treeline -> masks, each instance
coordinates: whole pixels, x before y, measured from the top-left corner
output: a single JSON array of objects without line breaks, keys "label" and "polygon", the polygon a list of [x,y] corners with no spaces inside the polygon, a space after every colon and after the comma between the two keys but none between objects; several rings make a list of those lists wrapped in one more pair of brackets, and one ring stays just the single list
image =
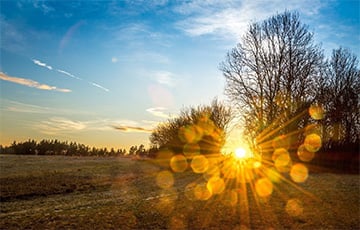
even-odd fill
[{"label": "treeline", "polygon": [[53,155],[76,156],[109,156],[113,157],[122,156],[149,156],[157,150],[153,148],[146,149],[144,145],[142,144],[138,146],[131,146],[128,150],[124,149],[118,149],[110,148],[112,149],[102,148],[90,147],[86,145],[74,142],[61,141],[54,139],[56,140],[42,140],[38,142],[34,140],[30,140],[23,142],[18,142],[14,141],[10,146],[4,146],[0,145],[0,154],[12,154],[35,155]]}]

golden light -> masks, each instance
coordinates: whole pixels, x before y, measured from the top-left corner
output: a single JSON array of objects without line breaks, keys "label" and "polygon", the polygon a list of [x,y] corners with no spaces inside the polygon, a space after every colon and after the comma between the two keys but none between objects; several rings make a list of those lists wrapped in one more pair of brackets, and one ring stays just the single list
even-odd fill
[{"label": "golden light", "polygon": [[[196,125],[190,125],[182,127],[178,134],[182,142],[180,154],[170,150],[161,150],[156,159],[163,167],[163,162],[167,159],[169,170],[160,171],[156,176],[156,183],[165,192],[176,190],[175,181],[179,173],[190,172],[197,174],[196,180],[188,183],[184,188],[184,195],[190,201],[220,201],[226,206],[239,208],[241,213],[249,214],[250,200],[248,196],[252,194],[260,209],[260,204],[268,202],[270,196],[276,192],[283,196],[285,203],[284,208],[287,214],[293,217],[302,216],[304,209],[302,202],[295,198],[291,199],[282,189],[287,186],[295,187],[300,191],[305,191],[300,187],[300,183],[305,183],[310,176],[310,172],[306,164],[314,159],[323,144],[323,127],[314,121],[302,129],[289,133],[282,133],[282,129],[300,117],[309,114],[315,120],[321,120],[324,116],[324,110],[319,106],[313,106],[309,109],[281,125],[276,122],[268,127],[257,137],[252,140],[244,138],[239,130],[235,129],[222,147],[220,152],[208,154],[206,147],[201,141],[202,136],[210,135],[215,136],[217,132],[210,120],[206,117],[202,118]],[[178,199],[178,195],[175,191],[173,196],[161,195],[159,199],[158,208],[161,212],[173,211],[176,206],[174,200]],[[188,227],[185,219],[181,216],[174,216],[170,221],[169,226],[175,226]],[[303,142],[297,142],[296,135],[303,137]],[[297,162],[299,159],[302,163]]]},{"label": "golden light", "polygon": [[320,105],[311,105],[308,112],[309,112],[309,115],[315,120],[320,120],[324,118],[324,108]]},{"label": "golden light", "polygon": [[297,164],[296,164],[291,168],[290,175],[293,181],[299,183],[305,182],[308,177],[308,170],[306,166],[300,163],[299,163]]},{"label": "golden light", "polygon": [[172,157],[170,161],[170,165],[171,169],[175,172],[184,172],[187,168],[188,165],[186,157],[183,155],[176,155]]},{"label": "golden light", "polygon": [[255,189],[257,193],[260,197],[266,197],[270,195],[273,191],[273,185],[271,181],[267,178],[265,177],[256,181],[255,185]]},{"label": "golden light", "polygon": [[166,170],[159,172],[156,177],[156,182],[159,187],[165,189],[170,188],[172,187],[174,183],[174,179],[173,174],[169,171]]},{"label": "golden light", "polygon": [[298,216],[299,216],[303,213],[303,209],[304,209],[302,204],[300,200],[296,199],[289,199],[287,203],[285,209],[288,214],[295,217]]},{"label": "golden light", "polygon": [[190,165],[193,171],[193,172],[198,173],[203,173],[207,171],[208,167],[209,166],[208,161],[206,157],[202,155],[198,155],[194,157],[191,162],[191,165]]},{"label": "golden light", "polygon": [[250,149],[242,146],[240,147],[236,147],[234,151],[233,156],[236,160],[243,161],[248,160],[254,158],[254,157],[253,153],[249,150]]},{"label": "golden light", "polygon": [[246,158],[246,150],[244,148],[240,147],[236,149],[235,152],[235,157],[239,159],[244,158]]}]

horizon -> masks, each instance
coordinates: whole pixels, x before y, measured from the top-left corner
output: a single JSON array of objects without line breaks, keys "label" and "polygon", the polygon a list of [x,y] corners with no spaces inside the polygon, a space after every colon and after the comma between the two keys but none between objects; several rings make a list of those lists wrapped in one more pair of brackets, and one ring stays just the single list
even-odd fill
[{"label": "horizon", "polygon": [[1,33],[1,53],[0,74],[1,94],[0,145],[9,146],[13,141],[20,142],[32,139],[39,141],[43,139],[55,139],[75,142],[98,148],[112,148],[129,150],[130,146],[143,144],[149,146],[149,134],[156,125],[177,114],[184,107],[208,104],[216,97],[224,101],[229,100],[223,95],[225,80],[218,68],[220,63],[225,60],[226,53],[236,45],[251,22],[260,21],[286,10],[299,12],[301,22],[309,26],[309,31],[314,33],[315,42],[321,45],[327,58],[333,50],[341,46],[348,49],[359,58],[360,52],[360,29],[359,1],[306,1],[266,2],[266,7],[262,1],[217,1],[203,2],[199,1],[181,2],[164,0],[139,2],[125,1],[114,2],[106,1],[95,2],[53,1],[1,1],[0,13]]}]

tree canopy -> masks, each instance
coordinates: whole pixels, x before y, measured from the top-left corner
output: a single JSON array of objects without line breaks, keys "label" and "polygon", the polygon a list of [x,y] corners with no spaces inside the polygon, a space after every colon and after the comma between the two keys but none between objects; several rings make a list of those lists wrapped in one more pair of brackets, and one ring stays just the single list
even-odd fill
[{"label": "tree canopy", "polygon": [[277,144],[282,143],[289,150],[296,150],[303,142],[308,132],[315,132],[321,140],[322,147],[327,149],[337,146],[346,146],[351,152],[358,152],[360,139],[360,99],[360,77],[357,57],[344,48],[335,49],[331,58],[325,59],[321,46],[314,44],[313,33],[309,32],[308,27],[300,21],[298,13],[285,11],[263,21],[251,24],[237,46],[228,52],[226,59],[220,66],[226,81],[225,93],[237,110],[246,136],[255,144],[262,145],[262,149],[272,153],[276,147],[282,147]]},{"label": "tree canopy", "polygon": [[314,81],[320,76],[320,68],[322,64],[323,55],[319,47],[313,44],[313,34],[308,31],[307,27],[300,22],[298,14],[294,13],[287,12],[276,15],[260,23],[253,23],[249,28],[239,44],[228,53],[226,61],[222,63],[221,68],[226,80],[226,85],[225,92],[226,94],[243,115],[243,122],[249,136],[255,137],[271,124],[276,121],[280,124],[291,117],[303,110],[315,96],[313,86]]},{"label": "tree canopy", "polygon": [[231,119],[231,110],[222,104],[215,98],[210,105],[203,105],[196,107],[191,107],[182,110],[178,116],[158,125],[151,134],[150,141],[153,146],[160,148],[169,148],[173,151],[182,153],[184,148],[200,148],[201,153],[206,154],[219,154],[225,142],[227,125],[228,125]]}]

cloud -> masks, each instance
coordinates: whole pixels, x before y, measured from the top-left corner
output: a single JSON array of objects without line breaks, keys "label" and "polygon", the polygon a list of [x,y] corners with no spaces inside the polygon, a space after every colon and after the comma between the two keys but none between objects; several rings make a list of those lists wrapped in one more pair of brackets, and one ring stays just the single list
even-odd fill
[{"label": "cloud", "polygon": [[2,106],[1,110],[4,110],[12,112],[24,113],[28,113],[43,114],[51,113],[49,109],[49,108],[37,106],[35,105],[27,104],[16,102],[12,102],[8,105],[4,106]]},{"label": "cloud", "polygon": [[166,108],[162,107],[153,107],[155,108],[150,108],[146,109],[146,111],[155,116],[163,118],[170,118],[170,115],[169,115],[163,112],[167,110]]},{"label": "cloud", "polygon": [[135,132],[148,133],[152,132],[153,126],[157,123],[155,122],[147,121],[143,121],[139,122],[132,120],[120,120],[114,123],[116,123],[116,124],[109,126],[112,127],[114,129],[124,132]]},{"label": "cloud", "polygon": [[133,49],[131,50],[136,50],[140,53],[146,53],[146,48],[150,47],[150,46],[154,45],[162,47],[167,47],[172,46],[173,42],[174,35],[172,34],[162,32],[159,30],[154,30],[155,28],[145,22],[138,22],[119,26],[115,26],[107,28],[111,31],[113,37],[114,37],[113,41],[116,43],[126,43],[127,47]]},{"label": "cloud", "polygon": [[88,115],[86,116],[92,115],[92,114],[86,111],[78,110],[67,109],[50,107],[35,105],[35,104],[24,103],[17,101],[9,100],[1,98],[0,99],[0,110],[5,111],[21,113],[45,114],[67,114],[71,115],[78,114]]},{"label": "cloud", "polygon": [[42,14],[49,14],[47,13],[51,12],[56,10],[52,7],[46,4],[45,5],[45,1],[39,1],[37,0],[33,2],[33,4],[34,8],[39,9],[44,13]]},{"label": "cloud", "polygon": [[20,78],[16,77],[12,77],[7,75],[2,72],[0,72],[0,79],[22,85],[43,90],[55,91],[67,93],[72,91],[70,89],[66,89],[58,88],[55,86],[51,86],[44,84],[28,79]]},{"label": "cloud", "polygon": [[[47,68],[50,70],[54,71],[53,67],[45,63],[35,59],[32,59],[33,63],[42,67]],[[69,77],[79,80],[85,80],[83,79],[78,77],[66,71],[60,69],[56,69],[56,71]],[[111,91],[110,90],[96,83],[88,81],[85,81],[89,84],[96,87],[101,89],[107,92]]]},{"label": "cloud", "polygon": [[16,53],[20,52],[24,50],[26,46],[26,37],[20,28],[18,28],[14,25],[8,21],[1,15],[0,16],[0,26],[1,30],[0,47],[5,50],[9,50],[15,53]]},{"label": "cloud", "polygon": [[112,57],[111,62],[113,63],[117,63],[118,61],[119,60],[115,57]]},{"label": "cloud", "polygon": [[100,85],[93,82],[90,82],[88,83],[103,90],[107,92],[111,91],[110,90]]},{"label": "cloud", "polygon": [[136,132],[151,133],[152,131],[151,129],[143,128],[144,127],[128,126],[111,126],[115,129],[126,132]]},{"label": "cloud", "polygon": [[56,134],[69,133],[83,130],[87,127],[85,123],[83,122],[77,121],[73,121],[69,119],[60,117],[53,117],[46,121],[42,121],[33,127],[43,133],[51,135]]},{"label": "cloud", "polygon": [[173,73],[166,71],[157,71],[152,73],[152,77],[160,84],[165,85],[172,87],[174,87],[176,84],[175,75]]},{"label": "cloud", "polygon": [[81,78],[77,77],[74,75],[70,73],[63,70],[57,69],[56,71],[63,74],[75,79],[82,80]]},{"label": "cloud", "polygon": [[132,120],[115,120],[105,119],[83,120],[75,120],[64,117],[55,116],[49,118],[49,119],[37,122],[32,125],[32,128],[45,134],[50,135],[67,135],[76,133],[80,132],[97,131],[111,131],[118,130],[123,132],[132,133],[134,132],[139,133],[148,133],[152,132],[152,126],[156,125],[156,122],[148,121],[143,121],[139,122]]},{"label": "cloud", "polygon": [[33,125],[33,128],[43,133],[51,135],[63,135],[71,133],[81,132],[88,131],[101,131],[114,130],[108,125],[114,122],[107,119],[83,120],[84,121],[77,120],[73,120],[68,118],[62,117],[52,117],[47,120],[41,121]]},{"label": "cloud", "polygon": [[291,0],[285,1],[279,0],[263,1],[243,0],[245,1],[231,0],[223,1],[195,1],[185,2],[174,8],[175,12],[185,15],[185,19],[181,20],[177,22],[177,27],[181,29],[190,36],[212,35],[223,39],[234,40],[238,40],[246,30],[251,21],[255,21],[263,20],[271,16],[277,12],[282,12],[285,10],[295,10],[306,16],[313,16],[319,13],[319,11],[326,3],[322,2],[319,0],[307,0],[301,1]]},{"label": "cloud", "polygon": [[47,68],[50,70],[54,69],[52,67],[52,66],[47,65],[47,64],[35,59],[32,59],[33,63],[39,66]]}]

